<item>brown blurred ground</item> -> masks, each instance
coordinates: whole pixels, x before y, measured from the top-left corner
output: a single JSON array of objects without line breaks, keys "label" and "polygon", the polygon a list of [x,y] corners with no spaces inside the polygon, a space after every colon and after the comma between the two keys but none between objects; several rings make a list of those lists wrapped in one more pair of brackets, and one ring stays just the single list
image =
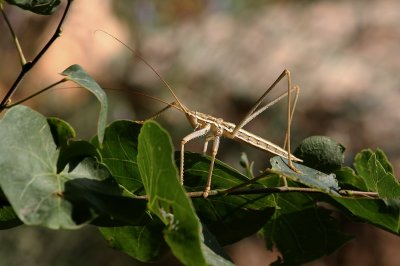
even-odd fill
[{"label": "brown blurred ground", "polygon": [[[159,98],[173,100],[154,75],[142,62],[134,61],[127,50],[104,34],[94,33],[96,29],[106,30],[140,51],[155,66],[174,88],[185,104],[193,109],[222,117],[229,121],[238,122],[255,101],[286,67],[292,72],[293,81],[302,88],[293,125],[293,139],[295,143],[310,135],[325,135],[334,138],[346,147],[346,163],[351,165],[354,154],[364,148],[383,148],[394,165],[398,177],[400,170],[400,147],[399,143],[400,59],[400,2],[395,0],[343,1],[271,1],[249,4],[245,1],[87,1],[76,1],[64,28],[64,34],[54,45],[36,68],[25,80],[14,99],[18,99],[40,89],[60,78],[56,75],[73,63],[81,64],[102,86],[117,89],[140,89]],[[400,265],[400,257],[396,252],[400,245],[398,237],[369,226],[342,222],[342,226],[347,233],[356,235],[356,239],[329,257],[309,265]],[[97,105],[91,96],[79,89],[53,90],[28,103],[47,115],[60,116],[73,124],[81,137],[89,137],[95,132]],[[29,58],[48,40],[58,18],[39,17],[7,6],[7,10]],[[93,229],[85,229],[81,241],[73,242],[67,234],[36,231],[29,233],[38,251],[26,255],[28,260],[39,261],[33,265],[55,265],[51,253],[59,253],[59,263],[71,254],[61,249],[52,249],[42,238],[76,245],[93,241]],[[111,104],[110,120],[125,118],[142,120],[164,106],[144,97],[110,92]],[[0,87],[3,94],[19,72],[17,57],[4,22],[0,20]],[[266,252],[261,241],[253,237],[227,248],[239,265],[267,265],[277,255]],[[285,104],[281,103],[252,122],[251,129],[263,136],[279,144],[283,141]],[[219,158],[237,165],[241,151],[246,151],[251,160],[256,160],[259,168],[265,166],[266,155],[227,140],[222,143]],[[11,254],[9,249],[0,247],[0,257],[12,258],[24,252],[24,239],[30,229],[16,229],[0,232],[0,242],[9,241],[15,253]],[[171,111],[163,115],[162,124],[170,130],[175,143],[191,130],[183,115]],[[131,260],[114,252],[106,252],[102,261],[109,261],[108,265],[127,265]],[[101,239],[95,238],[97,242],[85,254],[104,254],[98,250],[107,250]],[[85,264],[95,263],[99,260],[85,258]],[[195,143],[190,149],[200,151]],[[278,90],[284,91],[283,82]],[[46,248],[36,245],[37,241]]]}]

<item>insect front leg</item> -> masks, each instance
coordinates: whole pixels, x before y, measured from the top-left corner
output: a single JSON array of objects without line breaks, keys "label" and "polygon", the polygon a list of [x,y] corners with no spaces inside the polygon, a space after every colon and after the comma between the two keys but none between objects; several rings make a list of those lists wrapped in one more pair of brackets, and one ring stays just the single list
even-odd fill
[{"label": "insect front leg", "polygon": [[180,181],[183,186],[184,179],[183,175],[184,171],[184,150],[185,144],[191,140],[192,140],[201,136],[205,135],[210,132],[211,126],[210,124],[206,124],[204,127],[191,133],[185,137],[181,140],[181,148],[180,167]]},{"label": "insect front leg", "polygon": [[212,148],[211,151],[211,159],[209,171],[207,179],[207,182],[203,192],[203,196],[204,198],[208,197],[209,192],[211,188],[211,182],[213,171],[215,159],[218,151],[220,140],[220,136],[216,136],[212,138],[213,142]]}]

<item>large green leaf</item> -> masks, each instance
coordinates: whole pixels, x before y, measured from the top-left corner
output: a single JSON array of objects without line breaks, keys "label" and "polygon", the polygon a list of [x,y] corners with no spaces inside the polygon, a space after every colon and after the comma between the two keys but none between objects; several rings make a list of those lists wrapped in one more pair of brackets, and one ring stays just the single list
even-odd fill
[{"label": "large green leaf", "polygon": [[[208,229],[216,238],[220,244],[224,245],[231,244],[238,241],[259,231],[262,227],[271,217],[275,209],[275,202],[272,196],[266,195],[229,195],[217,197],[210,197],[206,200],[199,198],[193,199],[193,203],[197,213],[203,224],[206,224]],[[210,160],[208,156],[187,152],[185,155],[185,185],[188,190],[193,191],[203,191],[209,171]],[[217,160],[216,161],[214,167],[212,183],[212,189],[228,189],[236,186],[248,181],[248,178],[229,166]],[[249,188],[265,187],[258,183],[253,183]]]},{"label": "large green leaf", "polygon": [[174,163],[172,146],[170,138],[166,131],[159,127],[157,123],[152,121],[148,121],[143,125],[139,135],[138,158],[138,165],[146,192],[149,198],[148,206],[151,212],[158,216],[165,225],[164,236],[167,243],[176,257],[186,265],[228,265],[232,263],[217,255],[213,252],[203,242],[203,237],[200,222],[196,215],[190,200],[186,195],[178,179],[178,172]]},{"label": "large green leaf", "polygon": [[[106,128],[103,143],[101,149],[96,137],[94,140],[95,145],[99,147],[102,158],[102,162],[107,165],[116,181],[125,189],[136,194],[141,194],[144,192],[142,183],[137,164],[137,154],[138,136],[140,131],[141,125],[128,120],[115,121]],[[130,226],[107,228],[101,228],[100,231],[111,247],[120,250],[141,261],[148,262],[157,260],[166,250],[166,246],[162,233],[163,225],[157,218],[156,220],[145,225],[141,226]]]},{"label": "large green leaf", "polygon": [[8,3],[12,5],[15,5],[23,9],[28,10],[35,13],[43,15],[49,15],[53,13],[61,2],[61,0],[4,0]]},{"label": "large green leaf", "polygon": [[[331,216],[331,211],[317,207],[315,199],[305,193],[290,193],[286,194],[278,194],[274,195],[277,206],[276,210],[271,221],[266,224],[263,231],[269,249],[274,245],[278,248],[283,258],[283,262],[279,260],[273,264],[295,265],[299,265],[321,257],[331,253],[350,239],[350,237],[346,236],[339,232],[335,221]],[[265,182],[271,186],[279,186],[279,182],[278,177],[270,177]],[[297,186],[291,180],[289,186]]]},{"label": "large green leaf", "polygon": [[77,165],[74,169],[67,168],[57,174],[57,161],[59,153],[46,118],[38,113],[24,106],[17,106],[8,110],[0,124],[0,173],[0,184],[8,200],[18,216],[25,224],[46,226],[50,228],[76,228],[80,226],[71,218],[72,204],[63,198],[64,185],[66,181],[78,178],[88,178],[102,180],[110,177],[108,170],[93,159],[86,159]]},{"label": "large green leaf", "polygon": [[107,97],[105,93],[101,87],[97,84],[95,80],[88,75],[82,68],[81,66],[77,65],[73,65],[62,71],[61,75],[65,75],[67,80],[71,80],[89,91],[94,94],[100,103],[100,111],[98,120],[98,124],[97,135],[100,143],[102,143],[104,136],[105,127],[106,127],[108,107]]}]

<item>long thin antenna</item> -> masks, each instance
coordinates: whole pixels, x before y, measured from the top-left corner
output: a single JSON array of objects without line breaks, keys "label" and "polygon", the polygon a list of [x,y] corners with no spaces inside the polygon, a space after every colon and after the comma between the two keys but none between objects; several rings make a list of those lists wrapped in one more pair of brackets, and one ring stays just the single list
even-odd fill
[{"label": "long thin antenna", "polygon": [[106,88],[102,88],[106,90],[122,92],[135,94],[147,97],[151,99],[162,103],[166,105],[174,108],[180,111],[184,111],[181,108],[181,106],[177,106],[175,101],[171,103],[168,102],[154,96],[144,93],[140,91],[134,90],[122,89]]},{"label": "long thin antenna", "polygon": [[99,29],[98,29],[94,32],[101,32],[107,35],[115,40],[124,46],[130,51],[139,59],[144,63],[156,74],[159,79],[171,93],[180,107],[181,107],[184,112],[186,113],[188,112],[187,108],[183,105],[168,83],[162,77],[159,73],[146,59],[139,54],[139,52],[130,47],[116,37],[109,33],[103,30]]}]

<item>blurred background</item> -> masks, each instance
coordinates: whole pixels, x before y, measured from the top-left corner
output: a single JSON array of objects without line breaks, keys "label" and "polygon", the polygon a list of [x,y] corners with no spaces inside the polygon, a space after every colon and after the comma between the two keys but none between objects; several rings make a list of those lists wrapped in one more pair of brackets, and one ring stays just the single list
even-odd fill
[{"label": "blurred background", "polygon": [[[301,90],[292,125],[293,147],[306,137],[313,135],[327,135],[346,146],[346,164],[351,165],[354,154],[365,148],[382,148],[395,167],[398,177],[400,169],[400,109],[400,55],[400,2],[395,0],[311,1],[257,1],[211,0],[205,1],[88,0],[74,1],[62,35],[25,79],[12,99],[17,101],[60,79],[58,74],[72,64],[79,64],[103,87],[109,89],[110,107],[109,119],[146,119],[166,105],[132,92],[137,90],[167,101],[174,100],[154,73],[123,46],[99,30],[103,30],[115,36],[145,57],[171,85],[180,99],[191,109],[213,115],[235,123],[239,122],[260,96],[285,68],[291,70],[293,83],[299,85]],[[94,228],[90,227],[77,231],[56,231],[21,226],[10,230],[0,231],[0,265],[143,265],[123,254],[110,250]],[[345,232],[355,235],[355,239],[333,254],[307,265],[400,265],[400,257],[397,252],[400,247],[400,241],[398,237],[367,225],[350,223],[344,220],[340,225]],[[61,117],[72,124],[81,138],[89,138],[95,134],[98,105],[93,96],[69,83],[25,103],[46,115]],[[31,60],[52,35],[62,13],[62,6],[52,17],[40,16],[6,5],[5,10],[19,38],[26,57]],[[20,71],[17,53],[4,20],[0,19],[0,93],[4,95]],[[283,144],[285,128],[285,100],[253,120],[247,129],[277,144]],[[238,265],[266,265],[275,260],[278,253],[266,251],[262,240],[254,236],[226,248]],[[239,168],[240,152],[245,151],[251,160],[256,161],[256,171],[266,168],[267,155],[252,148],[224,139],[217,157]],[[157,120],[170,131],[175,145],[192,130],[183,115],[170,109]],[[168,255],[158,265],[180,265]],[[187,147],[193,151],[201,151],[202,141],[195,141]],[[285,91],[285,81],[274,90],[277,94]]]}]

